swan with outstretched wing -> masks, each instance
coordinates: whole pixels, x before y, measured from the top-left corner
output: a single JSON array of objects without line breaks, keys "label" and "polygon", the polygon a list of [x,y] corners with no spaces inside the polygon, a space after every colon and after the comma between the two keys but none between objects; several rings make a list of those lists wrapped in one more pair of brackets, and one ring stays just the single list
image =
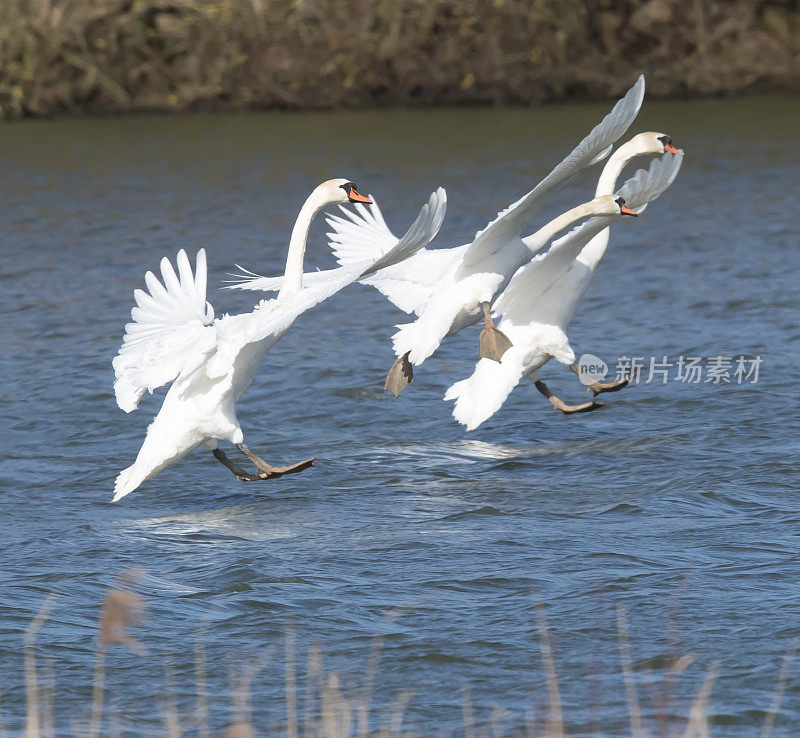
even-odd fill
[{"label": "swan with outstretched wing", "polygon": [[[522,232],[549,195],[556,191],[583,169],[608,156],[615,141],[625,132],[636,117],[644,96],[644,78],[640,76],[635,84],[600,123],[531,191],[503,211],[468,244],[449,249],[421,250],[410,260],[362,281],[374,286],[403,311],[417,316],[415,321],[399,326],[393,337],[393,347],[397,358],[387,375],[384,387],[397,397],[413,379],[413,367],[422,363],[435,352],[444,338],[478,322],[482,316],[487,317],[487,326],[480,339],[481,354],[498,358],[507,341],[496,329],[487,311],[492,300],[505,286],[515,271],[529,259],[540,240],[534,235],[523,240]],[[329,239],[341,265],[353,258],[360,258],[371,249],[379,249],[396,239],[387,228],[379,209],[375,205],[341,217],[327,219],[334,230]],[[236,287],[242,289],[263,289],[266,283],[274,290],[280,283],[276,280],[243,279]]]},{"label": "swan with outstretched wing", "polygon": [[[235,411],[235,403],[251,383],[266,354],[291,326],[298,316],[355,281],[413,255],[424,241],[411,239],[398,243],[380,254],[328,272],[323,279],[304,282],[303,265],[309,228],[314,215],[327,204],[350,202],[370,203],[347,179],[331,179],[314,189],[300,211],[291,235],[284,277],[277,297],[262,301],[249,313],[217,317],[206,298],[207,270],[205,250],[199,250],[193,270],[185,250],[177,252],[177,271],[166,257],[161,262],[161,279],[149,271],[145,276],[147,291],[135,290],[132,322],[126,325],[123,343],[113,362],[116,380],[114,386],[118,406],[126,412],[134,411],[144,393],[171,382],[161,407],[150,427],[135,462],[117,476],[113,498],[116,502],[163,469],[175,463],[202,444],[241,481],[265,480],[299,472],[314,464],[313,457],[288,466],[273,466],[257,455],[247,445]],[[231,442],[257,469],[250,473],[230,459],[219,446],[219,441]]]},{"label": "swan with outstretched wing", "polygon": [[[355,204],[356,213],[342,207],[343,216],[328,216],[327,222],[336,229],[327,235],[333,251],[342,268],[350,268],[364,262],[370,262],[399,246],[417,251],[403,262],[379,268],[359,281],[375,286],[405,312],[413,312],[414,306],[422,301],[435,281],[436,270],[430,270],[436,261],[441,262],[445,251],[427,251],[426,246],[437,236],[446,215],[447,199],[445,190],[440,186],[430,197],[404,235],[399,238],[389,229],[374,198],[370,209],[360,203]],[[232,276],[228,289],[241,289],[270,292],[280,290],[284,277],[263,277],[237,265],[240,271]],[[304,284],[324,282],[335,269],[304,273]]]},{"label": "swan with outstretched wing", "polygon": [[[616,391],[629,384],[627,379],[606,383],[595,382],[582,376],[565,331],[571,320],[608,243],[609,226],[624,215],[638,214],[669,187],[677,175],[683,159],[683,152],[677,150],[653,161],[647,170],[639,170],[615,195],[602,193],[587,206],[586,214],[594,216],[553,243],[548,251],[538,255],[518,270],[492,306],[492,312],[500,318],[497,328],[512,342],[499,361],[480,358],[471,377],[453,384],[443,399],[456,401],[453,413],[456,420],[472,431],[496,412],[520,380],[527,377],[558,411],[568,414],[587,412],[603,406],[594,400],[578,405],[568,405],[552,394],[546,384],[538,378],[538,370],[553,357],[580,376],[593,394]],[[609,161],[597,189],[613,188],[624,161]],[[610,200],[622,205],[617,213],[599,213],[597,204]]]}]

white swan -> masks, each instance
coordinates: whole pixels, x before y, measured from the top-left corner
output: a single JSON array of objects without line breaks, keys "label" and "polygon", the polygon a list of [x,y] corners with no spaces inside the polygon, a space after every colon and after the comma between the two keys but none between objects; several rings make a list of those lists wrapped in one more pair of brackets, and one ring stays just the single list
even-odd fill
[{"label": "white swan", "polygon": [[[444,338],[478,322],[482,314],[487,317],[487,328],[482,335],[481,348],[485,350],[502,342],[502,336],[496,335],[487,306],[505,286],[518,268],[529,260],[535,247],[535,234],[527,239],[521,237],[522,230],[542,205],[546,196],[558,189],[582,169],[606,157],[615,141],[625,132],[636,117],[644,96],[644,79],[641,75],[636,83],[605,117],[558,166],[532,190],[501,213],[476,236],[472,243],[449,249],[423,250],[403,265],[386,269],[362,281],[374,286],[404,312],[417,314],[417,321],[400,326],[392,340],[397,358],[387,376],[385,388],[397,396],[413,378],[412,365],[418,365],[435,352]],[[327,222],[335,228],[330,241],[341,265],[372,252],[379,245],[384,248],[395,240],[375,205],[369,210],[359,207],[359,216],[347,213],[348,219],[330,217]],[[279,288],[280,279],[247,277],[234,287],[242,289],[271,290]],[[308,276],[311,280],[323,278],[324,272]]]},{"label": "white swan", "polygon": [[[286,467],[272,467],[248,448],[235,412],[235,403],[252,381],[263,358],[301,313],[372,271],[405,259],[428,242],[417,236],[439,226],[443,218],[443,192],[433,193],[408,235],[386,254],[328,272],[326,279],[310,285],[303,285],[303,264],[309,228],[314,215],[328,203],[371,202],[358,193],[354,184],[344,179],[332,179],[318,186],[306,200],[297,218],[290,238],[283,284],[277,298],[262,301],[249,313],[215,318],[212,306],[206,300],[207,269],[205,251],[198,251],[194,273],[184,250],[177,254],[178,275],[165,257],[161,262],[162,283],[149,271],[144,277],[150,294],[138,289],[133,293],[137,304],[131,313],[134,322],[127,324],[123,344],[113,362],[116,379],[114,386],[118,406],[127,412],[134,410],[145,391],[173,382],[133,464],[121,472],[116,480],[113,501],[117,501],[166,467],[172,465],[202,443],[242,481],[270,479],[310,467],[314,458]],[[218,440],[230,441],[259,469],[257,473],[249,473],[229,459],[218,446]]]},{"label": "white swan", "polygon": [[[566,413],[585,412],[601,406],[594,401],[571,407],[553,395],[536,373],[552,357],[581,375],[565,332],[608,242],[610,225],[620,214],[593,218],[553,243],[549,251],[536,257],[518,271],[493,305],[493,311],[502,317],[497,326],[513,342],[498,362],[481,357],[471,377],[451,385],[443,399],[456,401],[452,416],[471,431],[494,414],[523,377],[528,377],[557,410]],[[623,199],[637,214],[669,187],[680,169],[683,154],[678,150],[652,162],[648,170],[640,170],[614,195],[603,194],[588,204],[587,213],[599,214],[595,206],[601,201]],[[621,166],[610,160],[597,189],[613,188]],[[586,382],[593,394],[620,389],[627,384],[627,380],[605,384]]]}]

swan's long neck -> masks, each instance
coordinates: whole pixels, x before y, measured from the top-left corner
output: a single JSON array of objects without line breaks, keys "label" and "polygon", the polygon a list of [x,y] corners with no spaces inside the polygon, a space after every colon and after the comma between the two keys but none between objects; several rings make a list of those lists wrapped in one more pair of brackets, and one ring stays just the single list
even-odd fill
[{"label": "swan's long neck", "polygon": [[545,246],[562,231],[586,218],[596,214],[593,202],[588,202],[575,207],[569,210],[552,220],[533,234],[521,240],[534,254]]},{"label": "swan's long neck", "polygon": [[[630,160],[643,153],[636,148],[635,141],[630,141],[617,149],[605,164],[597,184],[595,196],[608,195],[614,194],[617,188],[617,182],[623,169]],[[606,227],[591,239],[581,251],[577,258],[582,263],[590,269],[594,270],[604,255],[610,239],[610,228]]]},{"label": "swan's long neck", "polygon": [[616,190],[616,183],[623,169],[628,162],[640,154],[634,145],[634,140],[621,146],[612,155],[606,163],[599,178],[595,193],[595,197],[613,194]]},{"label": "swan's long neck", "polygon": [[293,227],[288,250],[283,282],[278,295],[278,299],[299,292],[302,286],[304,259],[310,225],[315,215],[328,202],[321,198],[315,189],[305,202],[300,211]]}]

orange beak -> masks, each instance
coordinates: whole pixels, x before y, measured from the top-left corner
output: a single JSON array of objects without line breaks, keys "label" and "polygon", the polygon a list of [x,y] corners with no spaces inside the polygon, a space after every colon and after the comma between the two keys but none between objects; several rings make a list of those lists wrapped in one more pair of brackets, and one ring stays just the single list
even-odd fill
[{"label": "orange beak", "polygon": [[372,201],[368,198],[358,193],[354,187],[351,187],[348,195],[350,202],[358,202],[366,204],[372,204]]},{"label": "orange beak", "polygon": [[664,145],[665,151],[671,153],[676,154],[678,153],[678,149],[671,143],[665,143]]},{"label": "orange beak", "polygon": [[635,212],[635,211],[623,204],[624,205],[620,205],[620,209],[621,213],[627,215],[635,217],[638,217],[638,213]]}]

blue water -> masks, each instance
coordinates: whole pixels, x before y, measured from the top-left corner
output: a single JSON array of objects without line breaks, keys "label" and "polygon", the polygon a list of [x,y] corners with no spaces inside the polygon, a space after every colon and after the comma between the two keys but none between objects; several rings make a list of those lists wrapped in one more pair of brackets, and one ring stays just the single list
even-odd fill
[{"label": "blue water", "polygon": [[[565,728],[572,735],[625,735],[631,732],[618,645],[617,608],[626,614],[640,711],[646,730],[663,735],[682,734],[691,704],[715,664],[708,712],[713,736],[757,735],[776,688],[782,659],[800,635],[797,363],[800,362],[797,102],[784,97],[695,103],[647,104],[631,133],[649,129],[668,131],[688,153],[672,189],[635,222],[620,225],[570,331],[576,353],[592,352],[613,365],[619,357],[762,357],[758,383],[645,383],[606,396],[603,410],[570,418],[557,414],[531,386],[519,386],[503,409],[476,432],[465,434],[440,397],[476,360],[478,327],[447,342],[398,402],[381,391],[385,372],[393,359],[389,336],[403,317],[375,291],[355,285],[301,319],[274,349],[238,409],[248,443],[275,464],[317,456],[314,469],[276,481],[242,485],[206,451],[197,451],[117,504],[109,504],[115,474],[133,459],[163,392],[127,416],[114,405],[111,359],[120,342],[134,290],[163,255],[206,247],[214,286],[235,263],[278,274],[298,206],[319,180],[344,175],[379,198],[389,222],[401,233],[436,184],[449,191],[449,215],[437,244],[458,245],[536,182],[604,113],[607,106],[548,107],[546,110],[156,117],[4,124],[0,138],[0,728],[21,731],[25,717],[23,632],[50,592],[57,598],[35,641],[39,682],[53,705],[56,734],[86,734],[97,636],[98,609],[118,574],[133,566],[146,572],[137,582],[150,619],[130,629],[149,650],[142,656],[113,645],[107,655],[104,730],[160,736],[173,698],[185,734],[195,735],[195,644],[206,648],[208,723],[217,735],[237,717],[229,705],[248,663],[271,658],[252,678],[251,721],[258,734],[281,732],[286,724],[285,637],[289,628],[295,654],[300,721],[304,721],[308,656],[312,655],[310,712],[319,711],[313,654],[321,652],[325,677],[337,674],[343,700],[362,696],[371,649],[382,640],[369,706],[372,732],[404,707],[402,729],[422,736],[464,734],[464,704],[476,727],[497,735],[544,729],[549,702],[536,602],[548,625]],[[800,676],[790,668],[772,735],[793,735],[800,725]],[[547,382],[567,402],[584,401],[582,386],[555,361],[542,371]],[[542,219],[589,197],[595,173],[576,180],[541,214]],[[308,252],[308,267],[333,265],[322,224],[315,224]],[[209,291],[217,312],[248,310],[249,294]]]}]

